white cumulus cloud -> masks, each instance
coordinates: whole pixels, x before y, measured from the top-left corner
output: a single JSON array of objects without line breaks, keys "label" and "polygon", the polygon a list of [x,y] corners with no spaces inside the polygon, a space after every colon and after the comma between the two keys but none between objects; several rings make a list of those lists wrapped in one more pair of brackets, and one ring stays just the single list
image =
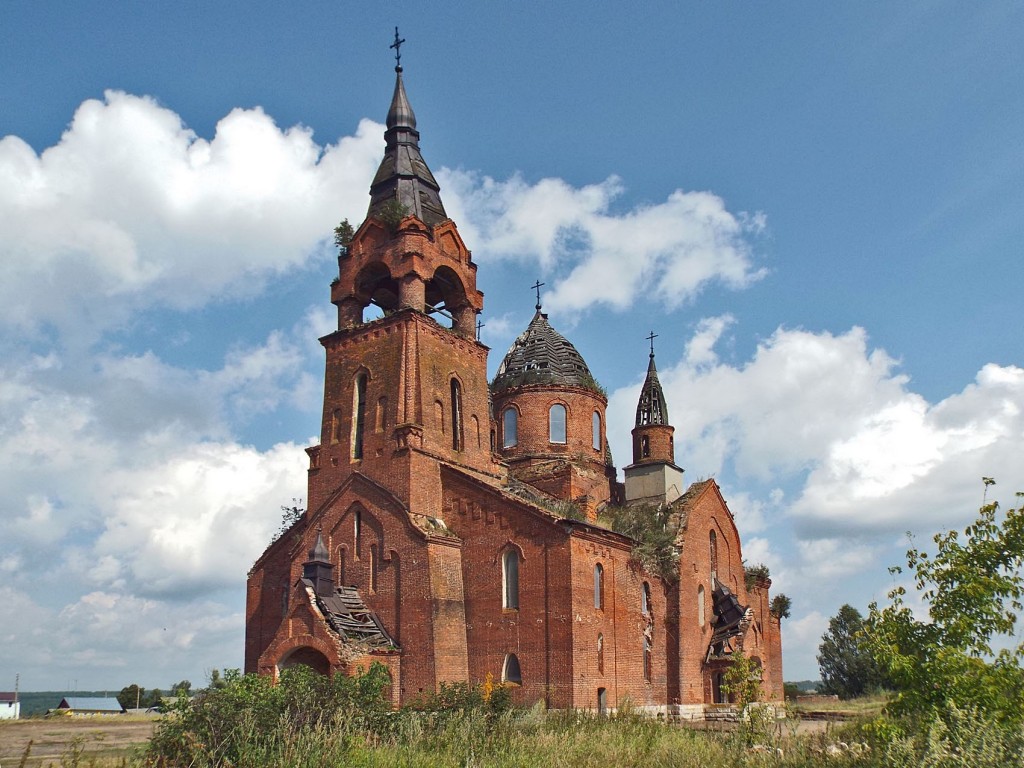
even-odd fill
[{"label": "white cumulus cloud", "polygon": [[382,125],[364,119],[355,135],[323,148],[313,141],[311,130],[298,126],[281,130],[261,109],[235,109],[218,123],[213,139],[198,138],[174,112],[151,99],[109,90],[102,99],[82,103],[58,144],[38,154],[18,136],[0,140],[0,322],[30,330],[49,322],[66,333],[101,330],[147,305],[193,308],[225,295],[255,293],[269,275],[305,264],[343,216],[360,219],[367,202],[366,191],[382,150]]},{"label": "white cumulus cloud", "polygon": [[446,207],[476,251],[492,258],[537,262],[544,272],[553,271],[557,277],[543,301],[557,311],[576,312],[600,303],[622,311],[641,293],[655,298],[671,309],[690,300],[714,280],[735,289],[746,286],[764,276],[764,269],[756,266],[748,238],[764,228],[764,217],[730,214],[721,198],[709,192],[674,191],[663,203],[638,206],[622,213],[613,211],[613,204],[623,191],[622,182],[615,177],[576,189],[561,179],[543,179],[533,185],[518,176],[502,182],[474,173],[447,170],[439,175],[445,188]]}]

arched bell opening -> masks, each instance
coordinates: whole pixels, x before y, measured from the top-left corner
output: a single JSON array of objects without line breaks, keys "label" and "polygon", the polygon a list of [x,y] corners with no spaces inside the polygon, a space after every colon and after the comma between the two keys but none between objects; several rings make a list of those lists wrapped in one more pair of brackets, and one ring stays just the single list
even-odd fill
[{"label": "arched bell opening", "polygon": [[466,291],[462,281],[453,269],[442,265],[435,271],[433,277],[425,284],[425,312],[435,318],[442,317],[448,322],[438,321],[464,336],[475,337],[475,314],[467,299]]},{"label": "arched bell opening", "polygon": [[367,322],[391,314],[399,308],[400,289],[398,281],[394,279],[386,266],[378,262],[366,265],[358,274],[355,280],[355,296],[362,309],[362,315],[361,322]]},{"label": "arched bell opening", "polygon": [[293,650],[278,662],[278,672],[299,666],[306,666],[320,674],[327,675],[330,671],[330,664],[326,656],[314,648],[303,646]]}]

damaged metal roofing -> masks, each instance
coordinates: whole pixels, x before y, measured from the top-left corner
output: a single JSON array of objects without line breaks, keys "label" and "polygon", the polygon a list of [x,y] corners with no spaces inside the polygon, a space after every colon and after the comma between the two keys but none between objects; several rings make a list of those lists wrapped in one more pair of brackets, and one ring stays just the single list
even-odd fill
[{"label": "damaged metal roofing", "polygon": [[491,389],[496,392],[524,385],[575,386],[600,391],[599,387],[582,357],[573,345],[551,326],[546,315],[538,309],[526,330],[516,338],[500,365]]},{"label": "damaged metal roofing", "polygon": [[330,626],[340,637],[343,641],[355,642],[375,648],[397,649],[397,644],[386,631],[374,612],[366,606],[355,587],[351,586],[338,587],[332,596],[316,596],[312,591],[312,582],[302,580],[313,595],[318,607]]}]

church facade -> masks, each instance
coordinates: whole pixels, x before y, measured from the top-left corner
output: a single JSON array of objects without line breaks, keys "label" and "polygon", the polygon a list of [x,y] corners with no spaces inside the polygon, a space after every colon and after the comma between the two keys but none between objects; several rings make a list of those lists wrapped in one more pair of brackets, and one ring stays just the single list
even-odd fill
[{"label": "church facade", "polygon": [[[575,347],[551,326],[540,305],[488,383],[487,349],[476,337],[483,296],[476,286],[477,266],[444,208],[437,183],[421,155],[416,121],[398,68],[387,121],[385,154],[371,186],[368,215],[342,250],[330,300],[337,308],[337,330],[322,338],[326,362],[321,440],[309,454],[307,512],[263,552],[248,574],[245,671],[275,676],[299,663],[326,673],[352,673],[378,660],[390,672],[392,702],[405,705],[449,682],[481,683],[488,678],[510,685],[517,703],[545,702],[549,707],[611,710],[627,700],[635,707],[672,716],[701,717],[710,705],[723,702],[722,675],[740,650],[756,662],[768,700],[783,699],[780,620],[769,611],[769,579],[745,574],[738,531],[714,479],[683,486],[683,470],[674,463],[673,432],[652,351],[633,429],[633,457],[620,484],[606,443],[606,397]],[[610,528],[607,512],[625,507],[655,516],[674,532],[665,571],[638,557],[635,540]],[[363,321],[371,304],[384,316]]]}]

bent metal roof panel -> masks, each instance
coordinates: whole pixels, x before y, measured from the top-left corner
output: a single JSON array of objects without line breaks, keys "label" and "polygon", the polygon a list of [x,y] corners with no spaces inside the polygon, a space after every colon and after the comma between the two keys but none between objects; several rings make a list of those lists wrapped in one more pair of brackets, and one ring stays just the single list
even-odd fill
[{"label": "bent metal roof panel", "polygon": [[600,391],[599,386],[582,357],[573,345],[550,325],[546,315],[538,310],[525,331],[516,338],[499,367],[492,388],[495,392],[526,385],[575,386]]}]

